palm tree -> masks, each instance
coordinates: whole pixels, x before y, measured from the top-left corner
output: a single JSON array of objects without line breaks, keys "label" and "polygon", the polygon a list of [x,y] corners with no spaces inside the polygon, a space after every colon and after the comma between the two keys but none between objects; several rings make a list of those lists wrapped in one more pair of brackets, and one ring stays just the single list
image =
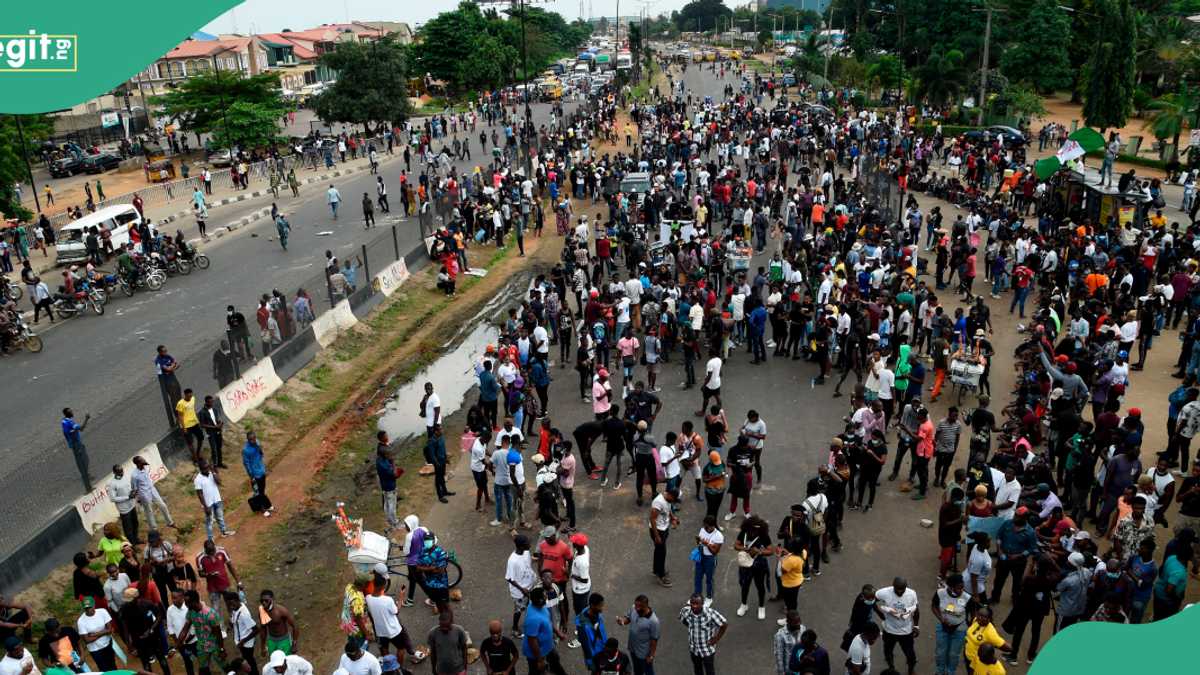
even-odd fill
[{"label": "palm tree", "polygon": [[[1143,127],[1152,129],[1154,135],[1161,141],[1171,137],[1173,146],[1173,158],[1178,157],[1180,137],[1185,126],[1200,127],[1200,95],[1192,88],[1183,85],[1179,92],[1167,94],[1150,102],[1148,106],[1150,112]],[[1160,156],[1165,154],[1160,150]]]},{"label": "palm tree", "polygon": [[916,94],[919,99],[924,99],[935,105],[943,105],[955,98],[961,93],[967,72],[963,65],[963,52],[953,49],[943,53],[937,52],[931,54],[923,65],[917,69],[918,88]]}]

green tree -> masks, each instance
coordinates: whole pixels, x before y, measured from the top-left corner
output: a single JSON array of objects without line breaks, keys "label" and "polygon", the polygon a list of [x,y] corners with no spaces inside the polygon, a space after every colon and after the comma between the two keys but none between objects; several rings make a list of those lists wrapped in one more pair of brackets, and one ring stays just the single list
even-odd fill
[{"label": "green tree", "polygon": [[1070,17],[1058,7],[1059,0],[1035,0],[1028,11],[1017,20],[1014,30],[1018,38],[1005,49],[1000,59],[1000,69],[1011,81],[1026,82],[1042,93],[1049,93],[1069,87],[1074,79],[1068,51],[1068,41],[1063,38],[1071,33]]},{"label": "green tree", "polygon": [[723,26],[726,18],[732,16],[733,12],[720,0],[694,0],[683,7],[674,16],[677,27],[682,31],[705,31],[710,30],[715,26],[717,17],[721,17]]},{"label": "green tree", "polygon": [[883,54],[876,61],[867,66],[865,75],[868,84],[876,85],[882,90],[899,89],[901,85],[901,65],[898,58],[889,54]]},{"label": "green tree", "polygon": [[1109,127],[1123,127],[1132,112],[1132,100],[1134,89],[1134,46],[1136,38],[1133,16],[1128,0],[1098,0],[1095,4],[1097,12],[1097,35],[1099,42],[1087,67],[1086,85],[1084,91],[1083,117],[1086,123],[1103,131]]},{"label": "green tree", "polygon": [[213,132],[213,141],[216,146],[222,148],[231,147],[248,148],[269,146],[280,140],[279,127],[281,113],[268,106],[240,101],[236,101],[229,105],[224,112],[222,123],[216,126]]},{"label": "green tree", "polygon": [[1178,157],[1179,149],[1179,140],[1184,128],[1189,125],[1193,128],[1200,128],[1200,96],[1196,90],[1185,85],[1178,92],[1167,94],[1152,101],[1147,106],[1150,111],[1144,126],[1152,130],[1156,138],[1161,141],[1170,138],[1173,145],[1173,157]]},{"label": "green tree", "polygon": [[384,39],[370,43],[341,43],[336,50],[322,55],[321,62],[338,73],[338,80],[314,99],[310,104],[320,118],[327,123],[361,124],[369,134],[376,123],[399,124],[411,113],[407,90],[408,67],[405,48],[391,39]]},{"label": "green tree", "polygon": [[507,81],[519,62],[518,50],[494,37],[486,34],[479,34],[470,39],[463,50],[465,57],[461,60],[460,69],[455,79],[463,86],[473,89],[495,88],[502,85]]},{"label": "green tree", "polygon": [[1004,89],[1002,96],[1007,103],[1007,108],[1010,113],[1025,120],[1032,120],[1047,113],[1042,95],[1030,85],[1024,84],[1018,84]]},{"label": "green tree", "polygon": [[963,64],[963,53],[957,50],[950,50],[944,53],[933,53],[916,72],[917,86],[915,93],[918,98],[940,106],[951,102],[960,95],[968,72]]},{"label": "green tree", "polygon": [[434,78],[456,83],[463,57],[463,46],[465,41],[488,31],[489,22],[475,3],[464,1],[453,11],[443,12],[423,25],[419,32],[420,41],[414,46],[414,53],[420,73],[429,75]]},{"label": "green tree", "polygon": [[[15,115],[0,115],[0,217],[27,221],[32,218],[32,213],[21,204],[17,196],[15,186],[28,180],[28,173],[25,161],[25,152],[33,163],[39,155],[37,147],[50,136],[53,130],[53,122],[48,116],[40,115],[21,115],[21,125],[26,147],[21,146]],[[36,190],[37,186],[31,185],[29,189]]]},{"label": "green tree", "polygon": [[[198,134],[211,134],[216,138],[218,133],[238,147],[249,148],[268,143],[274,139],[274,133],[240,135],[231,128],[227,135],[224,129],[230,110],[235,103],[243,104],[241,111],[245,118],[273,118],[277,123],[293,106],[282,98],[278,74],[267,73],[246,77],[240,71],[214,70],[191,77],[163,95],[151,99],[152,104],[160,106],[164,117],[178,119],[182,131]],[[259,127],[255,124],[242,124],[245,131]]]}]

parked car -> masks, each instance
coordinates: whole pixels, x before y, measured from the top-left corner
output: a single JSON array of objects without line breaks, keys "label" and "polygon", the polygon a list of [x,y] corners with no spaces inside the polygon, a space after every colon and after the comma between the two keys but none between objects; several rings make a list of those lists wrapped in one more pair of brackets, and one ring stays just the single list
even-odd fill
[{"label": "parked car", "polygon": [[210,165],[214,167],[229,167],[233,164],[231,153],[228,149],[224,150],[218,150],[208,155],[207,160]]},{"label": "parked car", "polygon": [[999,125],[995,125],[980,129],[975,129],[965,132],[964,136],[969,140],[977,142],[982,141],[985,137],[989,140],[1001,137],[1003,141],[1006,145],[1023,145],[1029,141],[1024,134],[1019,130],[1009,126]]},{"label": "parked car", "polygon": [[82,162],[82,171],[91,174],[99,174],[119,167],[121,160],[119,156],[112,153],[102,152],[102,153],[87,156]]},{"label": "parked car", "polygon": [[55,245],[57,253],[57,264],[61,265],[86,261],[88,257],[85,241],[86,234],[92,226],[110,231],[112,244],[115,250],[121,250],[129,240],[129,228],[141,225],[141,214],[130,204],[119,204],[100,209],[68,224],[59,231]]},{"label": "parked car", "polygon": [[59,178],[63,178],[72,176],[82,171],[82,163],[80,159],[73,157],[65,157],[54,161],[50,165],[49,171],[52,177]]}]

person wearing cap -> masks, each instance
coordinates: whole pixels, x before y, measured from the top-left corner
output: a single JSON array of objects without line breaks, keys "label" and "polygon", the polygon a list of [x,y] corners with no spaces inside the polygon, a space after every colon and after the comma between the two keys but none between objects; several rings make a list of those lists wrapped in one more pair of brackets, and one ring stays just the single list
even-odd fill
[{"label": "person wearing cap", "polygon": [[346,675],[382,675],[382,669],[378,658],[365,649],[364,642],[354,636],[349,636],[345,644],[344,649],[339,661],[339,669],[343,670]]},{"label": "person wearing cap", "polygon": [[1055,588],[1056,597],[1055,608],[1056,620],[1055,633],[1084,619],[1088,593],[1094,573],[1094,564],[1089,563],[1089,557],[1079,551],[1074,551],[1068,555],[1068,572],[1058,583]]},{"label": "person wearing cap", "polygon": [[1028,523],[1030,512],[1026,507],[1021,506],[1016,509],[1011,520],[1002,523],[996,534],[997,550],[996,578],[989,601],[994,605],[998,603],[1007,578],[1011,575],[1013,580],[1012,595],[1014,602],[1019,595],[1027,561],[1029,557],[1038,553],[1039,545],[1036,532]]},{"label": "person wearing cap", "polygon": [[150,671],[152,662],[156,661],[161,665],[164,675],[170,675],[171,670],[165,651],[165,643],[160,637],[162,618],[160,606],[142,597],[136,587],[130,586],[124,590],[124,602],[119,612],[119,629],[125,644],[131,648],[131,655],[136,653],[145,671]]},{"label": "person wearing cap", "polygon": [[3,639],[3,644],[5,655],[0,661],[0,675],[42,675],[31,653],[25,648],[21,638],[11,635]]},{"label": "person wearing cap", "polygon": [[86,595],[81,602],[83,611],[75,623],[80,640],[85,644],[97,669],[102,672],[116,670],[116,657],[112,644],[112,637],[115,633],[114,620],[111,614],[105,608],[97,608],[95,598]]},{"label": "person wearing cap", "polygon": [[[281,649],[271,652],[269,660],[262,670],[262,675],[313,675],[313,667],[311,663],[302,657],[294,654],[286,654]],[[342,675],[346,675],[345,671],[338,669]]]}]

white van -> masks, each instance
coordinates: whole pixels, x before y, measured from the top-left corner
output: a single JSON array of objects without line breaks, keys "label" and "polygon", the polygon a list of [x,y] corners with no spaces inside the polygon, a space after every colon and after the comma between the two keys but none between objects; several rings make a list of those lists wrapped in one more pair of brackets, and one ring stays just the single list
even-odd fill
[{"label": "white van", "polygon": [[122,249],[129,240],[129,228],[139,226],[142,221],[141,214],[130,204],[121,204],[103,208],[74,221],[59,230],[56,241],[57,263],[62,264],[82,262],[88,259],[85,241],[87,233],[92,227],[111,232],[111,240],[114,250]]}]

